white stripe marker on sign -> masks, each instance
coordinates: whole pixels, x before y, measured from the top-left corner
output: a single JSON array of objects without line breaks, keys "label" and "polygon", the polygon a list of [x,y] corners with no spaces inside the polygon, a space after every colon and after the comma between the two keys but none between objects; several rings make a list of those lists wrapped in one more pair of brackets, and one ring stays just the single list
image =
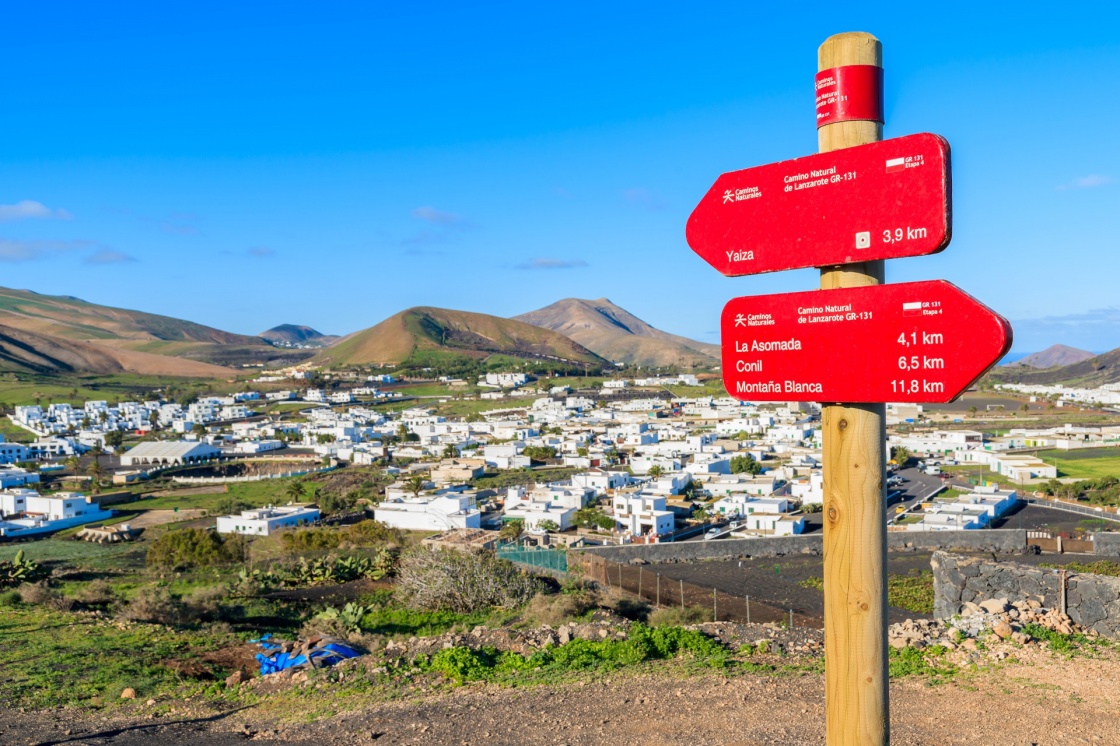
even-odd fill
[{"label": "white stripe marker on sign", "polygon": [[905,166],[905,158],[895,158],[886,160],[886,172],[891,173],[904,170]]}]

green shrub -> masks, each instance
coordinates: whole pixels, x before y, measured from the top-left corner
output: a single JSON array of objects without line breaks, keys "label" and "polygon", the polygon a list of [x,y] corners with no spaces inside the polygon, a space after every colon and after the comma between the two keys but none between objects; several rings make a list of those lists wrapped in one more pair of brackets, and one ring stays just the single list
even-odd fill
[{"label": "green shrub", "polygon": [[649,616],[648,621],[650,625],[655,627],[689,625],[704,623],[713,621],[712,611],[706,607],[694,607],[690,606],[683,608],[675,606],[655,610]]},{"label": "green shrub", "polygon": [[0,592],[0,606],[10,607],[21,603],[21,597],[19,591],[12,589]]},{"label": "green shrub", "polygon": [[149,547],[146,558],[147,564],[153,566],[180,569],[238,562],[245,558],[246,544],[244,537],[236,536],[225,539],[218,534],[204,529],[189,528],[169,532],[160,537]]},{"label": "green shrub", "polygon": [[160,586],[147,586],[140,589],[129,603],[119,612],[119,616],[125,620],[170,625],[178,624],[182,619],[182,609],[166,587]]},{"label": "green shrub", "polygon": [[399,563],[397,586],[401,599],[412,608],[428,610],[449,610],[464,614],[492,607],[514,608],[523,605],[542,588],[538,580],[523,573],[512,563],[498,559],[492,553],[466,553],[452,550],[434,551],[420,547],[403,554]]}]

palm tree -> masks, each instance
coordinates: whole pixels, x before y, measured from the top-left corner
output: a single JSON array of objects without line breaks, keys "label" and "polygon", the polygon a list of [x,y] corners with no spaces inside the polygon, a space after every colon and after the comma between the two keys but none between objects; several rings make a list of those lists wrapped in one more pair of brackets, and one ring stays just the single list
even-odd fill
[{"label": "palm tree", "polygon": [[426,488],[428,481],[426,476],[422,475],[413,475],[403,482],[405,489],[412,494],[414,498],[418,498],[419,494]]},{"label": "palm tree", "polygon": [[654,479],[658,479],[662,475],[663,471],[662,467],[658,464],[654,464],[649,468],[648,473],[649,476]]},{"label": "palm tree", "polygon": [[93,493],[96,494],[100,492],[100,483],[104,470],[98,460],[93,460],[87,468],[87,472],[92,478],[92,485],[91,485]]},{"label": "palm tree", "polygon": [[298,502],[303,498],[304,492],[303,484],[297,481],[293,481],[286,487],[285,494],[291,502]]},{"label": "palm tree", "polygon": [[500,538],[510,542],[516,542],[522,534],[524,529],[524,521],[520,519],[514,519],[503,524],[499,532]]},{"label": "palm tree", "polygon": [[76,474],[78,471],[80,464],[80,458],[76,455],[70,455],[65,459],[64,463],[67,469]]}]

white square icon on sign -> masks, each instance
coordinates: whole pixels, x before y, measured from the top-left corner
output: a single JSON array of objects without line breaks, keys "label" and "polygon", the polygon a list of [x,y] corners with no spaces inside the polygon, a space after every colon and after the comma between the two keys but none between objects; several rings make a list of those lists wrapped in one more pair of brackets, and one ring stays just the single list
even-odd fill
[{"label": "white square icon on sign", "polygon": [[871,235],[869,231],[864,231],[855,233],[855,241],[856,249],[866,249],[871,247]]}]

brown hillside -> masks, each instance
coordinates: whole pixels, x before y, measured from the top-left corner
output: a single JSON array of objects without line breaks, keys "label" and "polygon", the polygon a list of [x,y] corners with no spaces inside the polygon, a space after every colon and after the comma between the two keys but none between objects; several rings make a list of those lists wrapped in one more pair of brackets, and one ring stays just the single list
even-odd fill
[{"label": "brown hillside", "polygon": [[406,309],[368,329],[351,334],[314,358],[313,363],[344,365],[402,363],[419,351],[454,353],[475,357],[481,357],[491,354],[505,354],[523,357],[556,359],[601,365],[604,361],[593,353],[563,335],[518,321],[477,313],[425,307]]},{"label": "brown hillside", "polygon": [[90,303],[73,297],[41,295],[30,291],[0,288],[0,323],[11,327],[62,338],[95,341],[120,339],[144,341],[156,340],[223,344],[264,344],[259,338],[227,332],[191,322],[143,312],[116,308]]},{"label": "brown hillside", "polygon": [[42,373],[87,373],[110,374],[128,372],[149,375],[218,378],[228,377],[233,372],[228,369],[206,363],[135,351],[103,347],[90,343],[65,339],[0,325],[0,370]]},{"label": "brown hillside", "polygon": [[718,346],[699,342],[657,329],[605,298],[595,300],[565,299],[541,309],[514,317],[518,320],[561,333],[599,355],[615,362],[648,366],[710,366],[717,363],[720,355]]},{"label": "brown hillside", "polygon": [[1033,353],[1009,365],[1018,365],[1041,369],[1074,364],[1094,357],[1094,353],[1060,344],[1055,344],[1039,352]]}]

